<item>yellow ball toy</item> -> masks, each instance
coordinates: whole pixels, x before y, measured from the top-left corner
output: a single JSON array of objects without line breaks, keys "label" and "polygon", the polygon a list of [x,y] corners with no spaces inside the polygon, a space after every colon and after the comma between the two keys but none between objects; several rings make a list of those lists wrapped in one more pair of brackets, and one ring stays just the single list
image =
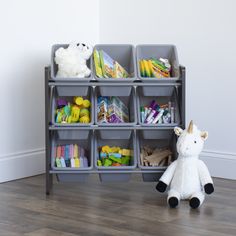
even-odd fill
[{"label": "yellow ball toy", "polygon": [[82,108],[80,111],[80,117],[87,116],[89,117],[90,115],[90,111],[86,108]]},{"label": "yellow ball toy", "polygon": [[81,106],[82,105],[84,101],[82,97],[74,97],[74,102],[79,106]]},{"label": "yellow ball toy", "polygon": [[83,107],[85,108],[89,108],[91,104],[89,100],[88,99],[84,99],[86,100],[83,100]]},{"label": "yellow ball toy", "polygon": [[81,123],[89,123],[90,121],[90,120],[89,116],[82,116],[82,118],[81,116],[79,120],[80,122]]}]

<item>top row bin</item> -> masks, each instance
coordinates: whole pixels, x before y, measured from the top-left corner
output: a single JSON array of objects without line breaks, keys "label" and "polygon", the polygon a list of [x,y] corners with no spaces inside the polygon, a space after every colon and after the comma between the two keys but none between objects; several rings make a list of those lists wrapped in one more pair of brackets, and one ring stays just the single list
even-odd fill
[{"label": "top row bin", "polygon": [[[175,81],[179,79],[179,74],[180,76],[179,69],[179,63],[178,59],[177,50],[175,46],[173,45],[166,45],[149,44],[145,45],[138,45],[136,49],[137,69],[138,77],[144,82],[162,82]],[[146,77],[142,77],[140,73],[140,66],[139,61],[143,59],[149,59],[151,58],[164,58],[168,59],[170,63],[172,68],[171,71],[171,77],[169,78],[162,78]]]},{"label": "top row bin", "polygon": [[96,76],[95,69],[95,64],[92,57],[93,64],[93,68],[94,78],[99,82],[127,82],[132,82],[136,80],[136,76],[135,51],[134,46],[127,44],[120,45],[116,44],[102,44],[98,45],[95,45],[94,50],[98,50],[98,51],[102,50],[107,53],[107,54],[121,65],[123,66],[130,76],[127,78],[100,78]]},{"label": "top row bin", "polygon": [[[104,51],[126,69],[130,76],[129,78],[99,78],[96,76],[93,55],[87,61],[87,65],[91,70],[91,76],[84,78],[64,78],[56,76],[58,68],[56,64],[54,59],[56,50],[61,47],[65,48],[68,47],[68,44],[57,44],[52,46],[51,63],[51,77],[53,81],[58,82],[87,82],[91,81],[115,83],[128,83],[136,81],[149,82],[159,83],[164,82],[171,82],[179,80],[180,75],[179,68],[179,64],[177,52],[175,45],[150,44],[144,45],[138,45],[135,50],[134,46],[130,44],[99,44],[94,46],[94,50],[102,50]],[[141,77],[140,70],[139,61],[143,59],[160,58],[160,57],[168,59],[172,67],[171,76],[170,78],[165,78],[157,79],[159,78]]]}]

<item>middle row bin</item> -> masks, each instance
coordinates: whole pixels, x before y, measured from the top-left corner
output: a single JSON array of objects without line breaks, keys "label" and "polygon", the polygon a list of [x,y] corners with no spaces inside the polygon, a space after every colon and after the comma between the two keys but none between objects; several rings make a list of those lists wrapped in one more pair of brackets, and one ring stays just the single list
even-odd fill
[{"label": "middle row bin", "polygon": [[[54,86],[53,93],[51,99],[51,121],[53,125],[58,126],[89,126],[94,124],[94,92],[92,87],[88,86],[71,86],[65,85],[63,86]],[[82,115],[83,112],[83,117]]]},{"label": "middle row bin", "polygon": [[[101,182],[111,182],[115,181],[126,182],[130,180],[132,171],[137,168],[146,172],[142,173],[143,181],[157,181],[165,170],[168,164],[167,162],[161,166],[147,166],[143,164],[142,150],[145,148],[153,149],[168,149],[171,153],[165,155],[171,155],[170,162],[177,158],[176,149],[176,138],[172,129],[160,130],[153,130],[147,129],[134,131],[134,130],[114,128],[115,129],[87,130],[58,130],[53,132],[51,150],[51,169],[57,171],[58,180],[63,182],[74,181],[86,181],[89,175],[89,170],[95,169],[99,171],[99,177]],[[69,167],[71,166],[61,167],[57,166],[56,158],[64,157],[66,150],[62,151],[61,148],[58,152],[58,147],[65,146],[69,146],[77,144],[79,148],[77,150],[77,157],[87,157],[87,166],[80,165],[80,167]],[[120,160],[120,165],[105,164],[104,160],[108,159],[116,162],[117,158]],[[118,153],[122,153],[122,155],[118,157],[111,151],[103,151],[114,147],[119,147],[119,151],[113,151]],[[128,164],[121,161],[128,157]],[[121,173],[121,171],[131,171],[128,173]],[[99,159],[102,164],[102,165],[97,164]],[[68,158],[74,158],[74,154]],[[163,155],[163,154],[160,153],[156,156]],[[62,172],[64,171],[69,171],[66,173]]]},{"label": "middle row bin", "polygon": [[[181,123],[181,119],[179,109],[179,102],[176,88],[173,86],[152,86],[148,85],[142,86],[137,86],[136,91],[134,86],[125,86],[119,85],[115,86],[108,85],[98,86],[94,88],[87,86],[55,86],[51,101],[51,107],[52,115],[51,113],[52,124],[56,126],[90,126],[94,124],[105,127],[112,126],[135,126],[137,123],[143,126],[175,126]],[[83,108],[83,104],[78,114],[78,118],[85,110],[90,119],[86,122],[79,122],[71,123],[67,121],[68,117],[62,115],[63,118],[58,118],[60,112],[65,113],[68,107],[62,108],[62,112],[59,108],[62,104],[74,104],[73,99],[76,95],[82,104],[82,99],[87,100],[90,102],[89,108]],[[159,112],[150,105],[154,100],[156,107],[168,105],[162,111],[167,110],[166,122],[154,122],[154,115],[157,118]],[[148,110],[150,114],[154,114],[152,118],[153,122],[147,122],[142,119],[143,111],[139,110],[144,107]],[[122,116],[122,111],[129,118],[125,121],[118,122],[115,120]],[[107,98],[112,98],[114,102],[114,106],[108,106]],[[113,118],[113,122],[108,122],[108,116]],[[114,115],[107,115],[112,114]]]},{"label": "middle row bin", "polygon": [[[132,86],[97,86],[95,89],[95,107],[96,111],[95,120],[95,124],[102,126],[132,126],[136,124],[137,124],[137,113],[135,97],[135,88]],[[114,120],[119,118],[122,117],[122,113],[127,113],[127,122],[124,122],[118,123],[114,121],[114,123],[107,123],[108,117],[108,113],[112,114],[113,112],[114,116]],[[99,103],[98,99],[101,98],[102,96],[102,99],[107,98],[113,98],[118,97],[120,101],[113,101],[115,102],[114,106],[108,106],[106,99]]]}]

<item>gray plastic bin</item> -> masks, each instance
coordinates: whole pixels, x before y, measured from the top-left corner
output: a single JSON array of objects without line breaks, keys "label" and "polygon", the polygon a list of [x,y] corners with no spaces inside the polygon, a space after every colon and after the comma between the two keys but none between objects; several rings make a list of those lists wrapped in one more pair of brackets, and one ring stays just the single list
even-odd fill
[{"label": "gray plastic bin", "polygon": [[92,54],[89,60],[88,59],[86,63],[88,67],[91,71],[91,73],[89,77],[82,78],[74,77],[69,78],[57,77],[56,75],[58,70],[58,66],[55,62],[54,57],[55,59],[55,54],[56,50],[60,48],[61,47],[66,48],[70,45],[68,44],[56,44],[52,46],[51,55],[51,79],[56,82],[88,82],[92,80],[93,80],[93,73],[92,68],[93,70],[92,63],[92,59],[93,55]]},{"label": "gray plastic bin", "polygon": [[[70,86],[63,85],[65,86],[55,86],[51,100],[51,120],[52,124],[58,127],[78,126],[89,126],[93,124],[94,124],[94,99],[93,88],[88,86],[80,86],[78,85]],[[86,99],[90,100],[91,104],[90,111],[90,123],[56,123],[56,113],[57,105],[56,103],[58,98],[63,98],[67,100],[68,101],[72,102],[74,96],[81,96]]]},{"label": "gray plastic bin", "polygon": [[[138,86],[137,89],[137,97],[136,95],[137,100],[137,104],[138,122],[140,125],[150,127],[150,126],[157,127],[155,126],[166,127],[164,126],[173,127],[179,125],[181,122],[180,116],[178,99],[176,90],[174,86],[152,86],[146,85],[144,86]],[[175,104],[174,105],[174,123],[160,124],[146,124],[141,122],[141,117],[140,106],[146,106],[150,104],[152,100],[155,100],[158,104],[162,105],[167,103],[170,101]]]},{"label": "gray plastic bin", "polygon": [[[130,86],[118,86],[113,85],[115,86],[97,86],[95,89],[95,115],[95,124],[99,125],[100,126],[131,126],[137,124],[137,115],[136,110],[137,112],[136,106],[135,95],[135,91],[134,87]],[[127,107],[128,107],[129,111],[129,122],[125,123],[104,123],[98,122],[97,102],[97,98],[100,96],[118,96]]]},{"label": "gray plastic bin", "polygon": [[[161,82],[174,81],[179,80],[180,75],[179,66],[178,56],[176,47],[174,45],[156,44],[149,44],[147,45],[138,45],[136,48],[136,54],[137,72],[138,78],[139,78],[144,82]],[[139,61],[143,59],[147,59],[154,58],[159,59],[160,57],[168,59],[172,67],[171,76],[170,78],[161,78],[161,79],[149,77],[142,77],[140,72],[140,68]]]},{"label": "gray plastic bin", "polygon": [[[136,143],[135,134],[133,130],[132,131],[128,130],[119,130],[118,134],[116,129],[112,130],[111,129],[107,130],[101,130],[96,130],[94,134],[95,135],[94,146],[94,155],[95,161],[94,159],[96,169],[100,170],[103,172],[99,174],[100,181],[105,182],[113,182],[111,181],[125,182],[129,181],[131,176],[131,173],[119,173],[119,171],[126,170],[131,170],[135,169],[137,165],[136,152]],[[98,158],[99,160],[99,155],[98,148],[105,145],[114,146],[119,146],[123,148],[133,149],[133,156],[131,160],[131,162],[132,162],[130,166],[110,167],[98,166],[97,163]],[[106,173],[106,171],[110,171],[111,170],[118,173]],[[110,132],[110,136],[107,136],[108,132]]]},{"label": "gray plastic bin", "polygon": [[152,130],[148,129],[150,130],[138,130],[137,133],[137,151],[138,167],[142,170],[148,171],[148,170],[152,171],[156,171],[156,173],[143,173],[142,175],[144,183],[145,182],[157,182],[165,170],[167,168],[165,167],[155,167],[145,166],[141,164],[140,156],[141,148],[146,145],[152,148],[160,148],[169,147],[171,150],[173,154],[172,155],[172,160],[177,158],[176,145],[176,138],[174,133],[173,130],[168,129],[166,130]]},{"label": "gray plastic bin", "polygon": [[[94,154],[93,147],[94,141],[92,131],[87,130],[86,134],[84,131],[84,136],[80,137],[77,137],[73,139],[66,139],[69,137],[61,137],[58,133],[58,131],[54,131],[53,136],[52,134],[51,151],[51,167],[53,170],[62,171],[68,171],[68,173],[57,174],[57,177],[59,181],[65,182],[74,181],[74,182],[78,181],[82,182],[87,180],[89,173],[86,173],[87,171],[92,169],[93,167],[93,152]],[[74,168],[68,167],[63,168],[57,167],[56,168],[55,162],[55,158],[56,146],[59,145],[64,145],[66,144],[77,144],[85,149],[86,149],[87,153],[86,157],[88,158],[88,162],[89,166],[87,167]],[[75,171],[78,172],[83,172],[83,174],[79,173],[80,174],[76,174]]]},{"label": "gray plastic bin", "polygon": [[127,44],[97,44],[99,45],[95,45],[94,50],[102,50],[108,54],[111,58],[119,63],[131,76],[128,78],[101,78],[97,77],[94,62],[94,58],[92,59],[93,61],[93,69],[94,77],[97,81],[102,82],[133,82],[131,81],[137,80],[136,70],[135,55],[135,50],[133,45]]}]

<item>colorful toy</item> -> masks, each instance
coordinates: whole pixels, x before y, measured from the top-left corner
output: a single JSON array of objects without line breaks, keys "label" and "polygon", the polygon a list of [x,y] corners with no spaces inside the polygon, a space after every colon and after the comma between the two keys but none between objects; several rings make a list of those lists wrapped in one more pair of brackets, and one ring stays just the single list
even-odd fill
[{"label": "colorful toy", "polygon": [[73,105],[71,109],[71,115],[68,117],[67,122],[70,123],[77,123],[79,121],[80,113],[80,109],[77,105]]},{"label": "colorful toy", "polygon": [[202,160],[199,160],[199,155],[203,149],[204,143],[208,136],[208,133],[205,131],[200,131],[191,121],[187,129],[183,130],[177,126],[174,130],[176,135],[179,136],[177,143],[178,159],[171,164],[164,173],[157,184],[156,189],[160,192],[164,192],[169,184],[170,185],[170,189],[168,193],[167,201],[170,207],[174,208],[178,206],[181,199],[185,200],[189,200],[189,204],[191,208],[198,208],[203,202],[205,197],[205,193],[210,194],[214,192],[214,188],[212,179],[210,175],[207,167]]},{"label": "colorful toy", "polygon": [[88,167],[88,160],[86,156],[85,150],[84,148],[79,146],[76,144],[71,144],[67,145],[59,145],[56,147],[55,156],[55,163],[56,167],[62,167],[60,168],[69,167],[79,168],[82,167]]},{"label": "colorful toy", "polygon": [[106,145],[99,148],[99,158],[97,161],[97,165],[100,166],[107,166],[105,167],[112,166],[129,166],[130,164],[131,158],[133,155],[133,154],[132,150],[128,149],[122,149],[119,147],[115,146],[111,147]]},{"label": "colorful toy", "polygon": [[82,108],[80,111],[80,117],[86,116],[89,117],[90,115],[90,111],[86,108]]},{"label": "colorful toy", "polygon": [[82,106],[83,102],[83,98],[81,97],[77,97],[79,96],[75,97],[74,96],[74,101],[76,105],[81,106]]},{"label": "colorful toy", "polygon": [[165,124],[170,123],[174,123],[175,116],[174,115],[175,107],[173,102],[169,101],[168,104],[163,104],[161,105],[156,103],[155,100],[152,100],[148,107],[141,106],[140,109],[140,118],[142,123],[150,124],[165,123]]},{"label": "colorful toy", "polygon": [[90,69],[87,67],[86,60],[87,60],[91,57],[93,49],[92,46],[87,45],[79,43],[80,44],[72,43],[66,48],[61,47],[55,51],[55,62],[58,66],[57,78],[58,77],[65,77],[63,78],[76,77],[81,78],[88,77],[91,73]]},{"label": "colorful toy", "polygon": [[119,97],[105,97],[99,96],[97,100],[98,107],[97,108],[98,122],[103,123],[120,123],[129,122],[129,113],[128,108],[122,101]]},{"label": "colorful toy", "polygon": [[81,122],[79,123],[89,123],[90,122],[90,118],[87,116],[82,116],[84,117],[80,117],[79,121]]},{"label": "colorful toy", "polygon": [[84,100],[83,101],[82,107],[83,106],[85,108],[89,108],[91,105],[90,101],[86,99]]},{"label": "colorful toy", "polygon": [[59,98],[57,101],[56,119],[56,123],[79,123],[77,122],[84,123],[89,123],[90,121],[90,113],[89,109],[91,106],[91,104],[89,100],[87,99],[83,99],[83,97],[74,97],[73,100],[75,104],[70,104],[70,102],[66,102],[66,100]]},{"label": "colorful toy", "polygon": [[152,58],[150,59],[144,59],[139,61],[140,71],[141,76],[144,77],[149,77],[162,78],[166,78],[170,77],[171,70],[171,66],[168,59],[160,58],[158,59]]}]

